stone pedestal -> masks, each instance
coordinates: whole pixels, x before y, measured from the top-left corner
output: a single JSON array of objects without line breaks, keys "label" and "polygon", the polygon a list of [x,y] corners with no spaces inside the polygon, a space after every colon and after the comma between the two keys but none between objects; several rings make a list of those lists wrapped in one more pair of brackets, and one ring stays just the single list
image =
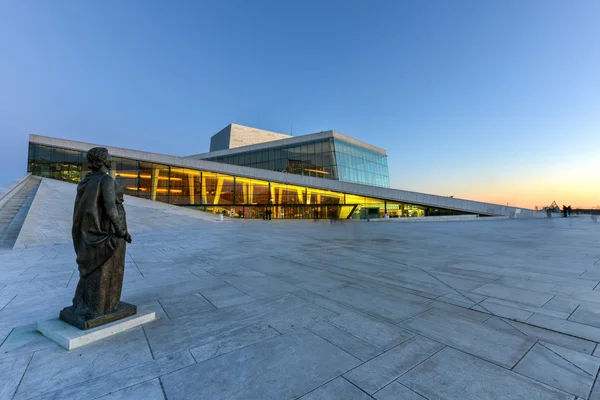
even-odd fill
[{"label": "stone pedestal", "polygon": [[101,315],[95,318],[85,320],[80,316],[73,313],[73,306],[65,307],[60,313],[60,319],[82,330],[86,330],[104,325],[108,323],[122,319],[136,314],[137,310],[137,306],[124,302],[120,302],[118,307],[114,312]]},{"label": "stone pedestal", "polygon": [[122,319],[99,326],[99,327],[82,330],[63,321],[57,318],[44,321],[37,322],[37,330],[45,336],[57,343],[62,347],[68,350],[72,350],[92,343],[114,335],[152,321],[156,319],[156,313],[152,311],[150,312],[144,312]]}]

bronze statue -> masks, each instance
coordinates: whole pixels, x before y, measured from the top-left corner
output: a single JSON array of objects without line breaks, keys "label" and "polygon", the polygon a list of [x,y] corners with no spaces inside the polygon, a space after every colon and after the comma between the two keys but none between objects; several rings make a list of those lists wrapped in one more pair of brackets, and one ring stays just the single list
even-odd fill
[{"label": "bronze statue", "polygon": [[63,309],[60,314],[61,319],[81,329],[89,329],[135,314],[137,307],[120,301],[124,272],[126,242],[131,244],[131,237],[127,230],[126,216],[123,204],[123,189],[108,173],[112,161],[107,149],[98,147],[89,150],[87,154],[90,171],[78,185],[73,216],[72,236],[79,272],[79,279],[72,305]]}]

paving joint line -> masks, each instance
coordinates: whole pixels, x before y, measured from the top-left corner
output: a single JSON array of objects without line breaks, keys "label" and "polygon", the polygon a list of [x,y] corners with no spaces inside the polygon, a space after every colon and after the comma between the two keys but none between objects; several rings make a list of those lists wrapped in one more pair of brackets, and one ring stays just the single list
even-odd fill
[{"label": "paving joint line", "polygon": [[208,302],[210,305],[214,307],[214,309],[218,309],[218,307],[217,307],[209,300],[203,295],[201,294],[203,293],[198,292],[197,295],[198,295]]},{"label": "paving joint line", "polygon": [[16,395],[24,377],[27,371],[36,352],[35,350],[30,357],[27,365],[25,369],[22,374],[18,384],[13,393],[11,397],[13,400]]},{"label": "paving joint line", "polygon": [[425,362],[449,346],[441,342],[437,341],[436,342],[441,344],[443,348],[441,348],[429,356],[400,375],[391,382],[395,381],[401,377],[405,375]]},{"label": "paving joint line", "polygon": [[0,307],[0,312],[4,310],[18,295],[19,294],[15,294],[8,303],[6,303],[1,309]]},{"label": "paving joint line", "polygon": [[[373,345],[369,345],[374,347],[382,352],[372,357],[365,361],[362,360],[356,356],[327,339],[315,332],[306,327],[301,329],[305,329],[314,335],[329,343],[339,349],[355,358],[361,362],[360,364],[343,373],[349,372],[361,366],[367,362],[390,350],[396,346],[393,347],[385,351]],[[360,339],[342,330],[345,333],[360,340]],[[402,343],[398,344],[399,345]]]},{"label": "paving joint line", "polygon": [[344,380],[358,389],[362,392],[366,394],[368,396],[373,399],[373,396],[354,383],[346,378],[342,375],[339,377]]},{"label": "paving joint line", "polygon": [[141,271],[141,270],[137,264],[137,263],[134,258],[130,256],[131,259],[138,270],[138,271],[143,278],[145,278],[144,274]]},{"label": "paving joint line", "polygon": [[328,384],[334,380],[339,378],[343,378],[343,374],[349,372],[347,371],[337,376],[312,389],[311,389],[307,392],[306,392],[299,396],[295,397],[295,400],[300,399],[305,396],[311,393]]},{"label": "paving joint line", "polygon": [[569,363],[585,373],[587,375],[594,377],[593,375],[583,369],[573,362],[569,360],[555,351],[544,345],[543,342],[539,342],[539,344],[543,347]]},{"label": "paving joint line", "polygon": [[368,360],[370,360],[387,351],[373,344],[371,344],[360,338],[333,324],[328,321],[324,320],[321,322],[323,322],[334,328],[339,330],[348,335],[354,338],[368,346],[370,346],[376,349],[381,351],[382,352]]},{"label": "paving joint line", "polygon": [[[571,317],[580,306],[582,304],[578,304],[576,307],[570,314],[567,318],[566,320],[570,320]],[[573,322],[575,321],[570,321]]]},{"label": "paving joint line", "polygon": [[535,345],[539,343],[539,337],[533,344],[525,353],[522,357],[517,360],[515,364],[510,368],[511,371],[528,355]]},{"label": "paving joint line", "polygon": [[[556,297],[556,295],[553,295],[550,299],[541,306],[538,308],[542,308]],[[600,284],[600,281],[599,282]]]},{"label": "paving joint line", "polygon": [[186,350],[188,351],[194,360],[195,363],[198,364],[198,361],[197,360],[191,351],[191,349]]},{"label": "paving joint line", "polygon": [[490,316],[481,322],[481,324],[483,324],[492,318],[496,316],[492,315],[490,315]]},{"label": "paving joint line", "polygon": [[593,383],[589,393],[587,397],[589,400],[591,397],[592,393],[593,393],[595,388],[597,385],[598,381],[598,377],[600,370],[599,368],[596,373],[596,375]]},{"label": "paving joint line", "polygon": [[[380,258],[403,265],[412,268],[419,270],[427,274],[441,283],[467,299],[473,303],[477,303],[466,295],[462,293],[457,289],[448,284],[430,273],[426,270],[419,267],[413,266],[409,264],[403,263],[399,263],[395,261],[382,257]],[[517,330],[526,336],[529,336],[505,320],[505,318],[492,312],[484,306],[480,305],[486,312],[501,319],[505,323]]]},{"label": "paving joint line", "polygon": [[2,341],[0,344],[0,348],[1,348],[8,338],[13,332],[15,329],[16,328],[11,328],[11,329],[7,335]]},{"label": "paving joint line", "polygon": [[74,275],[75,271],[75,269],[74,269],[70,278],[66,286],[65,287],[65,288],[69,288],[68,287]]},{"label": "paving joint line", "polygon": [[168,314],[166,310],[162,304],[160,300],[157,300],[157,301],[161,307],[161,308],[169,320],[171,320],[171,318]]},{"label": "paving joint line", "polygon": [[[268,328],[271,328],[272,329],[280,335],[283,335],[283,333],[278,330],[269,324],[268,323]],[[313,333],[315,332],[310,331]]]},{"label": "paving joint line", "polygon": [[164,387],[163,384],[161,377],[159,376],[158,378],[161,389],[165,400],[169,399],[167,395]]},{"label": "paving joint line", "polygon": [[151,354],[153,360],[157,360],[156,359],[153,352],[148,339],[147,335],[143,326],[142,325],[142,330],[144,334],[147,344]]}]

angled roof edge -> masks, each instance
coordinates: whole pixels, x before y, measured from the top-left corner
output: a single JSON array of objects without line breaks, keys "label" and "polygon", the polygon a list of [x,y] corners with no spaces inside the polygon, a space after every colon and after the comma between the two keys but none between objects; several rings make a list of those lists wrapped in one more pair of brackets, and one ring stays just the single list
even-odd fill
[{"label": "angled roof edge", "polygon": [[247,178],[281,183],[339,192],[392,201],[440,208],[490,216],[511,216],[521,218],[528,218],[546,215],[542,212],[527,209],[436,195],[352,183],[253,168],[183,157],[166,155],[97,144],[62,139],[30,134],[29,141],[38,144],[63,148],[80,151],[88,151],[91,147],[105,146],[113,156],[169,165],[173,166],[233,175]]}]

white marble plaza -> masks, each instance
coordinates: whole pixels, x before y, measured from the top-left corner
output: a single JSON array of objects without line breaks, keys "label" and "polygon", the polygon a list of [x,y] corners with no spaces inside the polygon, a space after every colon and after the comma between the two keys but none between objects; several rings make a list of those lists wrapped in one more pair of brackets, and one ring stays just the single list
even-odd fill
[{"label": "white marble plaza", "polygon": [[70,223],[75,185],[43,179],[14,249],[0,252],[0,399],[316,399],[600,399],[600,383],[596,384],[600,361],[600,250],[600,225],[588,217],[542,219],[401,223],[392,220],[376,223],[350,221],[338,224],[307,221],[217,220],[211,215],[139,199],[125,198],[133,242],[128,248],[123,300],[157,314],[157,320],[69,352],[35,330],[37,321],[53,318],[71,301],[77,281],[75,258],[70,239]]}]

